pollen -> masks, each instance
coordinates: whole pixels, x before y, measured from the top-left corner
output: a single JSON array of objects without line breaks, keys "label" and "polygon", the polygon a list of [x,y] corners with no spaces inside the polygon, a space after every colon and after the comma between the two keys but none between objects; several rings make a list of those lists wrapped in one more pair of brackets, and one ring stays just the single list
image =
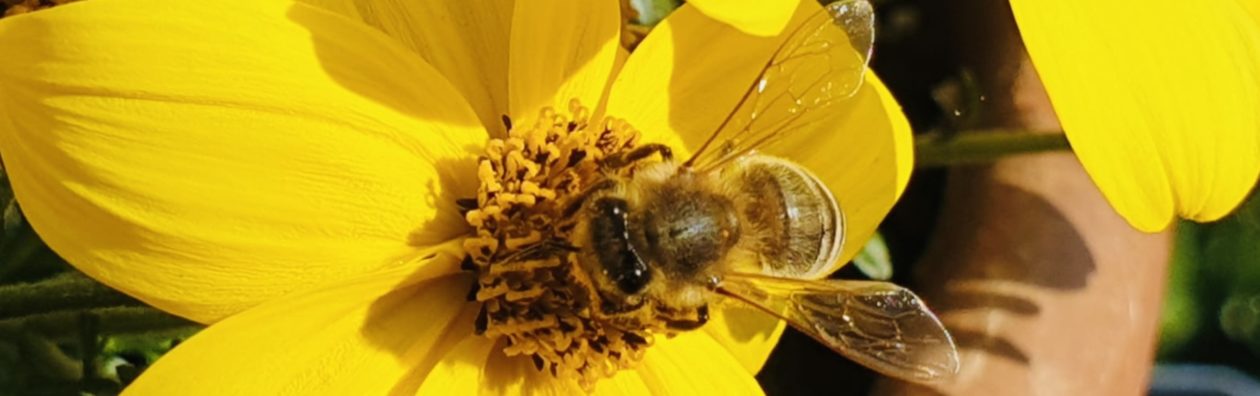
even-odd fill
[{"label": "pollen", "polygon": [[476,273],[477,280],[468,298],[481,304],[475,329],[486,337],[503,339],[505,355],[529,357],[537,369],[563,379],[573,379],[588,389],[598,380],[635,365],[652,342],[652,330],[647,326],[612,325],[600,317],[596,309],[599,299],[592,282],[578,264],[576,250],[568,243],[577,223],[563,214],[569,202],[588,186],[606,176],[600,165],[602,158],[637,147],[638,132],[623,121],[611,118],[592,119],[590,111],[574,100],[566,113],[544,108],[533,125],[511,125],[507,138],[490,140],[478,168],[479,187],[475,206],[465,214],[467,222],[476,229],[476,235],[465,240],[465,268]]}]

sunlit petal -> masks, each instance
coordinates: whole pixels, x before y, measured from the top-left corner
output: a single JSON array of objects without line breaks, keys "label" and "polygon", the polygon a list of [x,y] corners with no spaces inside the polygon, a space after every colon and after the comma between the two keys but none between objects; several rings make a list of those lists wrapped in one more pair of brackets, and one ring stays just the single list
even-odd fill
[{"label": "sunlit petal", "polygon": [[310,6],[271,1],[93,0],[0,21],[0,114],[0,149],[19,201],[36,231],[56,252],[93,277],[167,311],[201,321],[212,321],[287,292],[405,262],[422,247],[455,238],[466,229],[452,202],[475,191],[475,155],[487,136],[458,93],[418,56],[378,32]]},{"label": "sunlit petal", "polygon": [[218,395],[241,394],[280,395],[341,394],[413,395],[424,377],[449,347],[444,341],[454,338],[457,331],[464,330],[456,321],[468,305],[463,298],[471,279],[451,275],[418,284],[424,277],[412,273],[413,268],[401,268],[383,272],[308,293],[277,299],[230,317],[200,332],[160,359],[126,390],[128,395]]},{"label": "sunlit petal", "polygon": [[1260,23],[1237,0],[1188,3],[1169,0],[1149,1],[1125,0],[1082,4],[1050,1],[1011,1],[1026,46],[1076,154],[1108,200],[1134,227],[1146,231],[1164,230],[1176,215],[1203,222],[1218,219],[1238,205],[1255,183],[1260,170],[1260,63]]},{"label": "sunlit petal", "polygon": [[774,348],[786,327],[786,322],[749,307],[737,305],[721,306],[713,311],[711,319],[702,329],[722,346],[753,375],[760,371]]},{"label": "sunlit petal", "polygon": [[577,99],[587,108],[594,108],[600,101],[620,48],[620,11],[617,1],[566,0],[546,3],[517,2],[512,23],[509,70],[509,97],[510,115],[522,125],[533,125],[529,118],[534,117],[541,108],[549,106],[557,110],[568,111],[570,100]]},{"label": "sunlit petal", "polygon": [[[760,387],[747,370],[718,343],[702,332],[687,332],[672,338],[658,337],[654,346],[648,349],[644,359],[636,370],[624,370],[596,383],[594,390],[597,395],[698,394],[761,394]],[[522,356],[507,357],[489,340],[479,336],[470,335],[450,349],[428,375],[417,394],[477,394],[515,394],[565,395],[585,393],[575,380],[556,380],[550,373],[537,371],[529,358]]]},{"label": "sunlit petal", "polygon": [[706,334],[699,332],[686,332],[672,338],[659,337],[653,347],[649,349],[638,371],[641,377],[653,394],[674,394],[759,395],[763,393],[759,385],[743,366],[727,352],[725,348]]},{"label": "sunlit petal", "polygon": [[468,394],[559,395],[584,393],[574,380],[557,380],[548,373],[539,372],[533,365],[527,356],[508,356],[503,353],[501,347],[496,347],[495,341],[484,337],[468,334],[463,340],[458,342],[441,360],[425,380],[417,394]]}]

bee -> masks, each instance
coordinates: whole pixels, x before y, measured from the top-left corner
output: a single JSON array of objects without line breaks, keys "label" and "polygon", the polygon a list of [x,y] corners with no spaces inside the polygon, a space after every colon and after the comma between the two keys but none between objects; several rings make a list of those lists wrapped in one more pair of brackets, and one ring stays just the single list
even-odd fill
[{"label": "bee", "polygon": [[603,159],[607,169],[633,169],[626,177],[611,174],[582,191],[564,212],[577,221],[572,244],[601,301],[598,312],[613,323],[655,321],[670,331],[692,330],[705,324],[710,305],[730,301],[745,304],[781,319],[835,351],[884,374],[921,383],[951,376],[958,370],[958,354],[949,333],[913,292],[888,282],[819,279],[841,255],[845,237],[845,215],[836,198],[818,177],[790,160],[757,152],[788,134],[815,130],[834,120],[835,106],[855,96],[866,71],[873,38],[873,10],[866,0],[847,0],[829,5],[788,34],[737,105],[704,144],[686,160],[678,161],[669,147],[652,143]]}]

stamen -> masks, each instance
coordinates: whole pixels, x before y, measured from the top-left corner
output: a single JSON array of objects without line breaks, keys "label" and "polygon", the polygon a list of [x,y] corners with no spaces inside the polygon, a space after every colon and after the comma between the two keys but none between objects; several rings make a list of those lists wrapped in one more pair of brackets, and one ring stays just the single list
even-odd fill
[{"label": "stamen", "polygon": [[507,139],[492,139],[479,163],[478,174],[480,184],[475,208],[466,212],[466,221],[476,229],[476,234],[464,242],[478,280],[469,296],[484,305],[475,327],[487,337],[505,337],[505,354],[529,356],[535,367],[559,378],[573,379],[589,389],[598,380],[637,363],[652,340],[653,324],[622,317],[615,324],[598,313],[599,298],[591,281],[577,263],[577,254],[569,242],[577,221],[563,213],[571,200],[588,186],[603,179],[609,170],[600,166],[602,159],[635,149],[639,133],[623,121],[612,119],[590,120],[590,111],[574,100],[565,114],[548,108],[541,111],[534,125],[515,125],[504,116],[504,124],[510,128]]}]

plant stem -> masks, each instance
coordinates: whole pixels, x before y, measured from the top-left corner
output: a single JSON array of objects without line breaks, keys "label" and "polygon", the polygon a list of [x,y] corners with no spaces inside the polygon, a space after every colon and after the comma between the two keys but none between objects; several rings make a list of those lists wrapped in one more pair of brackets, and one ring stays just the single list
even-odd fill
[{"label": "plant stem", "polygon": [[139,306],[144,305],[137,300],[96,282],[77,272],[67,272],[40,282],[4,285],[0,286],[0,320],[28,315],[65,310],[86,309],[116,306]]},{"label": "plant stem", "polygon": [[1031,133],[996,129],[961,132],[947,136],[937,133],[930,133],[917,137],[915,142],[916,158],[916,167],[923,168],[992,162],[1004,156],[1053,151],[1071,150],[1066,135],[1059,133]]},{"label": "plant stem", "polygon": [[153,308],[138,306],[112,307],[98,308],[87,310],[69,310],[37,314],[21,317],[0,320],[0,335],[18,333],[24,331],[33,331],[55,339],[63,339],[78,336],[85,315],[91,316],[96,332],[100,335],[157,332],[195,328],[201,325],[185,319],[171,315]]}]

